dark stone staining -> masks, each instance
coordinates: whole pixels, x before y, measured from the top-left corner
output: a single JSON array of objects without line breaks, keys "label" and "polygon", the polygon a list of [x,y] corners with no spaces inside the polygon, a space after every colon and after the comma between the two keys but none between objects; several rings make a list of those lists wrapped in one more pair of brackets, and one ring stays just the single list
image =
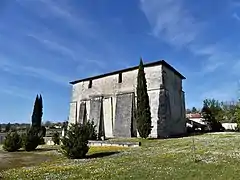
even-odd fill
[{"label": "dark stone staining", "polygon": [[130,94],[125,94],[117,95],[116,102],[115,122],[115,125],[113,129],[114,136],[119,137],[130,137],[132,136],[132,132],[133,126],[132,127],[133,113],[132,114],[133,106],[133,93],[128,93]]},{"label": "dark stone staining", "polygon": [[132,108],[133,106],[132,111],[133,111],[132,114],[132,118],[131,129],[132,137],[137,137],[137,125],[136,121],[137,121],[136,109],[137,107],[136,106],[136,102],[137,100],[134,94],[133,97],[134,95],[133,100]]},{"label": "dark stone staining", "polygon": [[104,121],[103,104],[102,99],[101,101],[101,108],[100,112],[99,127],[99,131],[98,136],[101,137],[105,137]]},{"label": "dark stone staining", "polygon": [[100,125],[101,125],[102,113],[102,98],[95,98],[97,99],[92,99],[90,102],[90,121],[94,121],[94,124],[96,125],[96,129],[98,135],[101,130]]},{"label": "dark stone staining", "polygon": [[157,129],[159,138],[165,138],[169,135],[168,132],[168,124],[171,117],[170,107],[170,103],[169,94],[167,90],[163,88],[160,89],[159,100],[158,116]]},{"label": "dark stone staining", "polygon": [[167,76],[166,70],[165,72],[163,69],[162,74],[162,83],[160,84],[160,88],[166,88]]},{"label": "dark stone staining", "polygon": [[79,111],[79,115],[78,122],[82,124],[85,124],[87,120],[86,117],[87,119],[86,114],[86,103],[85,102],[81,102],[80,105]]}]

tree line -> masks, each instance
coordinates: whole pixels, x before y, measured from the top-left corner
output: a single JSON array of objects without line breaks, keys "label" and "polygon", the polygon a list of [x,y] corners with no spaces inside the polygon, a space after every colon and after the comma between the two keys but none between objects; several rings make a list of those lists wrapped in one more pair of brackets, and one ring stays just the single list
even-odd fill
[{"label": "tree line", "polygon": [[213,131],[221,131],[225,129],[222,127],[222,123],[237,123],[237,132],[240,128],[240,100],[238,101],[233,101],[225,102],[217,100],[213,98],[214,99],[206,99],[203,101],[203,105],[201,109],[202,110],[199,110],[195,111],[197,109],[193,109],[194,111],[195,112],[201,113],[202,117],[206,123],[210,126],[212,132]]}]

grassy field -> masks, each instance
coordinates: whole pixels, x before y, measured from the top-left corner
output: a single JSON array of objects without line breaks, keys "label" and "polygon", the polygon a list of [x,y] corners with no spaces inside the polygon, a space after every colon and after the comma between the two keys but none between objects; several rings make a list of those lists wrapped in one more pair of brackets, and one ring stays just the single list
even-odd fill
[{"label": "grassy field", "polygon": [[[142,141],[142,147],[136,148],[102,147],[95,147],[90,149],[87,159],[77,160],[69,160],[63,157],[50,147],[43,146],[37,151],[32,153],[19,152],[8,156],[12,156],[12,162],[14,162],[14,156],[19,157],[18,154],[19,153],[22,159],[30,159],[29,163],[26,162],[17,166],[0,167],[3,171],[0,173],[3,179],[61,179],[115,179],[113,180],[136,179],[140,180],[151,179],[161,180],[166,179],[172,180],[179,179],[189,180],[195,179],[199,180],[204,179],[211,179],[224,180],[239,179],[240,171],[240,134],[234,133],[226,134],[208,134],[195,136],[195,156],[193,155],[192,146],[192,137],[186,137],[177,139],[155,140],[149,140],[131,139],[125,141]],[[1,156],[5,153],[0,152],[0,164],[2,164]],[[33,160],[27,156],[33,157],[39,160]],[[32,165],[30,162],[35,161]],[[20,166],[26,166],[20,168]]]}]

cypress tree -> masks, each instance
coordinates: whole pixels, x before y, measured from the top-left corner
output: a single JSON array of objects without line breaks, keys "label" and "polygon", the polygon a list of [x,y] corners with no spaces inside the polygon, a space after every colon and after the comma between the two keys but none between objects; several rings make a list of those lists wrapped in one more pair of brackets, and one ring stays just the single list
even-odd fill
[{"label": "cypress tree", "polygon": [[151,122],[151,114],[150,110],[149,99],[147,91],[147,84],[145,76],[144,68],[142,59],[141,57],[138,71],[137,84],[137,127],[140,137],[141,137],[146,139],[149,135],[150,134],[152,129]]},{"label": "cypress tree", "polygon": [[42,98],[41,94],[39,97],[37,94],[35,101],[33,110],[32,119],[32,126],[40,129],[41,127],[42,117],[43,111]]}]

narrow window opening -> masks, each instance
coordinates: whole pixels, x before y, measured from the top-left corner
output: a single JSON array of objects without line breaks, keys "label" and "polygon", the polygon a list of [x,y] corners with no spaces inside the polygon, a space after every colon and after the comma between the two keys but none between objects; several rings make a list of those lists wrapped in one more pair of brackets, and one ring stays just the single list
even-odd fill
[{"label": "narrow window opening", "polygon": [[92,80],[90,80],[89,83],[88,88],[92,88]]},{"label": "narrow window opening", "polygon": [[118,82],[118,83],[122,83],[122,73],[119,73]]}]

